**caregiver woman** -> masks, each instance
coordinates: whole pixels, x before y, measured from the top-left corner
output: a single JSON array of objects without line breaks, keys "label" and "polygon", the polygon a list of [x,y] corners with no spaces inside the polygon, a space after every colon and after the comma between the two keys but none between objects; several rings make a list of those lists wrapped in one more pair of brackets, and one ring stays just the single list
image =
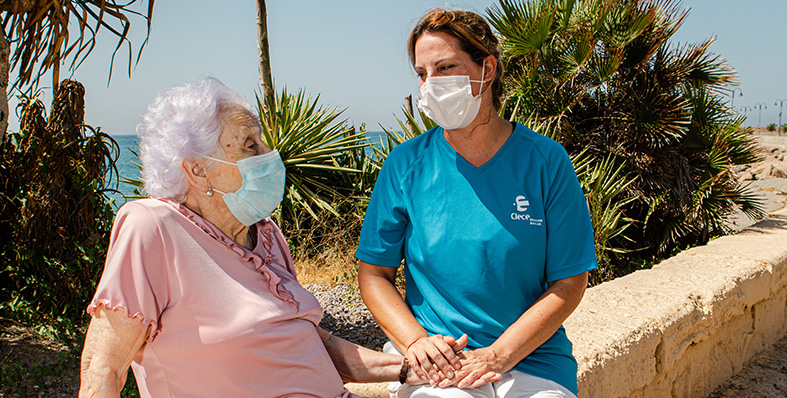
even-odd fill
[{"label": "caregiver woman", "polygon": [[142,397],[354,397],[343,387],[343,381],[391,381],[404,378],[418,383],[402,357],[368,350],[331,335],[318,326],[323,312],[314,296],[298,283],[284,236],[268,215],[277,207],[284,189],[285,169],[279,154],[262,143],[260,123],[243,97],[213,78],[163,90],[151,103],[140,125],[140,146],[145,188],[152,198],[127,203],[117,212],[103,275],[88,311],[92,316],[82,355],[80,397],[118,397],[131,364]]},{"label": "caregiver woman", "polygon": [[[597,267],[591,224],[584,196],[567,153],[559,143],[499,117],[502,69],[498,43],[487,22],[475,13],[437,9],[426,14],[413,29],[408,42],[409,57],[421,82],[420,108],[440,126],[397,146],[383,165],[368,207],[356,256],[360,260],[359,283],[364,301],[394,345],[385,349],[404,353],[420,377],[432,385],[392,385],[398,396],[493,397],[575,397],[577,365],[562,323],[578,305],[586,289],[588,271]],[[443,336],[455,336],[469,335],[467,350],[457,354],[443,341]],[[396,272],[403,259],[406,282],[406,300],[402,300],[394,285]],[[478,377],[491,371],[502,374],[501,381],[486,383]]]}]

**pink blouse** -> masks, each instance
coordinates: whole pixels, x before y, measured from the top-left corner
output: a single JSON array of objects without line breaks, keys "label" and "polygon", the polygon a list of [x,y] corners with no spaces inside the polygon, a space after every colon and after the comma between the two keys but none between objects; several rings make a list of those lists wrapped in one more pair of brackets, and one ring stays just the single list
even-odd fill
[{"label": "pink blouse", "polygon": [[167,199],[144,199],[125,204],[117,213],[103,275],[88,311],[92,315],[100,303],[109,309],[124,308],[130,316],[141,318],[142,325],[151,325],[151,331],[146,344],[135,356],[132,366],[142,397],[350,397],[316,330],[323,313],[316,298],[298,283],[287,244],[279,229],[269,218],[257,223],[257,245],[252,251],[237,244],[210,223],[186,207]]}]

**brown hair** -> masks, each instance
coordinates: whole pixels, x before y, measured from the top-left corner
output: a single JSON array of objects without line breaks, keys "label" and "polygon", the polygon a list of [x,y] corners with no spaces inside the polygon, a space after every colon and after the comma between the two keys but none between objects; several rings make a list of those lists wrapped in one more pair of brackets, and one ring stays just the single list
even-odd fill
[{"label": "brown hair", "polygon": [[503,66],[500,57],[501,52],[498,41],[491,28],[484,18],[475,13],[467,11],[450,11],[443,9],[434,9],[425,14],[414,27],[408,39],[408,54],[411,64],[415,65],[415,43],[426,31],[431,33],[438,32],[445,33],[458,39],[462,48],[479,66],[483,65],[484,59],[490,55],[494,56],[497,62],[496,71],[490,85],[492,92],[493,104],[496,110],[500,110],[503,90],[502,78]]}]

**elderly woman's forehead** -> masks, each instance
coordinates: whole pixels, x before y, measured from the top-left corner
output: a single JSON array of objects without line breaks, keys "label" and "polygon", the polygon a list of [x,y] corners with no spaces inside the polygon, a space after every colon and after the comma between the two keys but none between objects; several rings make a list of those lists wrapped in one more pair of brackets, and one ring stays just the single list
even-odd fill
[{"label": "elderly woman's forehead", "polygon": [[241,107],[233,106],[220,110],[219,115],[222,124],[233,124],[241,126],[256,127],[260,127],[259,121],[253,113],[247,109]]}]

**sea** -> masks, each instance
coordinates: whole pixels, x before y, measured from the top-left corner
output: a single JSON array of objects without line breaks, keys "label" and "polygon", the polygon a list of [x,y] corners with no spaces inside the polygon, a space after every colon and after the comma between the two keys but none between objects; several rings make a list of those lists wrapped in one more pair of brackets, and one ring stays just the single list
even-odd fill
[{"label": "sea", "polygon": [[[132,179],[139,179],[141,176],[141,171],[137,164],[142,164],[134,153],[138,151],[138,146],[139,138],[135,135],[114,135],[113,137],[118,144],[120,149],[119,157],[116,164],[120,178],[115,178],[114,174],[110,183],[110,188],[118,190],[107,195],[114,200],[113,206],[115,210],[124,204],[131,197],[135,195],[134,191],[136,187],[119,181],[125,178]],[[372,141],[377,144],[385,133],[381,131],[371,131],[366,133]]]},{"label": "sea", "polygon": [[[141,177],[141,170],[136,164],[141,163],[134,152],[138,152],[138,144],[139,138],[135,135],[115,135],[111,137],[118,143],[120,151],[116,165],[119,177],[111,175],[112,179],[109,182],[109,187],[118,191],[108,193],[108,196],[115,201],[113,205],[116,210],[128,200],[127,197],[133,196],[135,187],[119,181],[123,178],[138,179]],[[109,175],[104,178],[111,177]]]}]

